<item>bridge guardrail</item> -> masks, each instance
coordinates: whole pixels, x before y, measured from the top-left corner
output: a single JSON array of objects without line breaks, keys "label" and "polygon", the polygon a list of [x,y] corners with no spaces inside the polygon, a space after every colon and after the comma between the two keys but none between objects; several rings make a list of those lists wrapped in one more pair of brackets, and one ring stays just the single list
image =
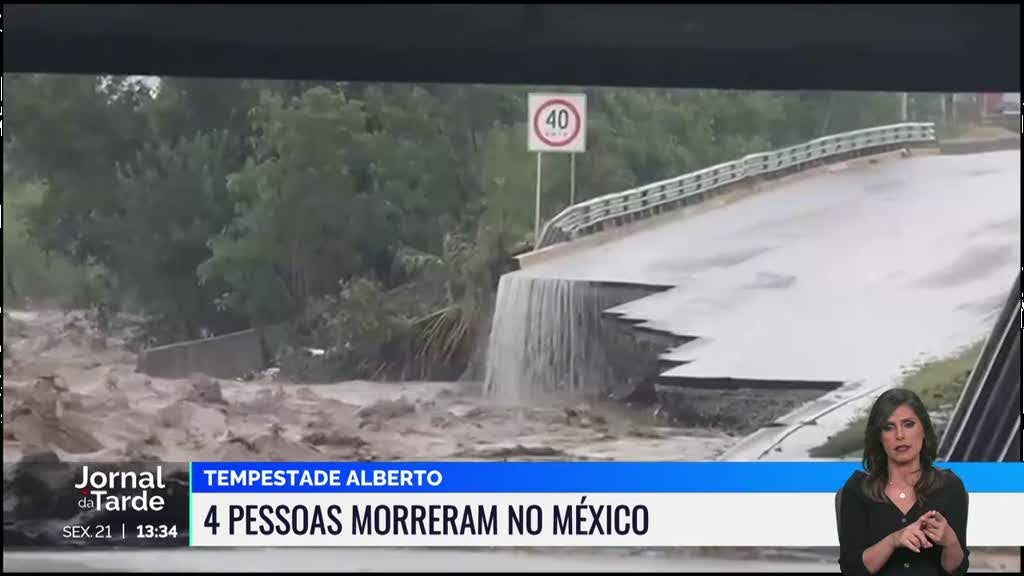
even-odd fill
[{"label": "bridge guardrail", "polygon": [[707,192],[750,178],[779,176],[841,157],[936,142],[935,123],[904,123],[858,130],[832,135],[773,151],[752,154],[737,160],[709,167],[669,179],[627,190],[598,197],[567,207],[548,222],[542,231],[537,249],[584,236],[603,229],[610,223],[616,225],[644,218],[670,210],[676,206],[700,201]]}]

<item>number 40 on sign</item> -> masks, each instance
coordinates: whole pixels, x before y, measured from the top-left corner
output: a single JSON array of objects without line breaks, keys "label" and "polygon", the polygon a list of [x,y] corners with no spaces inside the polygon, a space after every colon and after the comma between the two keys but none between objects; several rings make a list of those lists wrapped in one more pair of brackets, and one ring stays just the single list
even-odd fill
[{"label": "number 40 on sign", "polygon": [[586,150],[586,94],[568,94],[530,93],[528,99],[529,138],[528,145],[530,152],[549,152],[580,153]]},{"label": "number 40 on sign", "polygon": [[586,147],[586,94],[530,93],[528,97],[528,150],[537,153],[537,176],[535,218],[535,248],[540,244],[540,199],[542,184],[542,154],[546,152],[567,153],[571,154],[570,173],[570,205],[575,204],[575,154],[584,152]]}]

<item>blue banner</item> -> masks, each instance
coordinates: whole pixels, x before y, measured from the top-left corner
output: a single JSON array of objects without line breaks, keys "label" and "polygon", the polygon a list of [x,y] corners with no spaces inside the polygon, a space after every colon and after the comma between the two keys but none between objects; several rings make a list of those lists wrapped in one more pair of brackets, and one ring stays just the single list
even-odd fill
[{"label": "blue banner", "polygon": [[[861,465],[855,462],[370,462],[267,463],[255,462],[193,462],[191,466],[191,488],[193,492],[250,493],[314,492],[507,493],[613,492],[618,493],[835,493]],[[954,470],[970,493],[1024,493],[1024,463],[941,463],[939,467]]]}]

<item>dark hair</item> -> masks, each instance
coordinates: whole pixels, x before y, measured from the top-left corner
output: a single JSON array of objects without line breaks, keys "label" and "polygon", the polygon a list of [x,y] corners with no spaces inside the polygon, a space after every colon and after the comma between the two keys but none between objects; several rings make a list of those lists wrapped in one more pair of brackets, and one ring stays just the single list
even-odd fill
[{"label": "dark hair", "polygon": [[910,390],[902,388],[889,389],[878,397],[869,414],[865,434],[864,452],[862,462],[868,476],[864,483],[864,490],[867,496],[876,501],[884,502],[886,498],[884,492],[888,482],[888,457],[881,441],[882,430],[892,413],[901,406],[908,406],[914,411],[923,426],[924,436],[920,457],[921,474],[914,487],[918,500],[922,503],[939,488],[943,480],[943,475],[934,466],[938,450],[938,438],[927,410],[919,396]]}]

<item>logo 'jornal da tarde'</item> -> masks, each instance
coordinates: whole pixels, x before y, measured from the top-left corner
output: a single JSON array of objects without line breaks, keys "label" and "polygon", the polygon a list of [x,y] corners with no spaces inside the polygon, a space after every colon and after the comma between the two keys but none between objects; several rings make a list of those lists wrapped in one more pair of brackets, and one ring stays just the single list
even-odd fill
[{"label": "logo 'jornal da tarde'", "polygon": [[141,472],[125,471],[108,472],[96,471],[90,472],[89,466],[83,466],[81,480],[74,487],[81,490],[84,497],[79,502],[79,507],[91,509],[111,511],[134,511],[145,512],[162,510],[165,505],[164,497],[153,492],[166,488],[162,473],[162,467],[157,464],[155,472],[145,471]]}]

